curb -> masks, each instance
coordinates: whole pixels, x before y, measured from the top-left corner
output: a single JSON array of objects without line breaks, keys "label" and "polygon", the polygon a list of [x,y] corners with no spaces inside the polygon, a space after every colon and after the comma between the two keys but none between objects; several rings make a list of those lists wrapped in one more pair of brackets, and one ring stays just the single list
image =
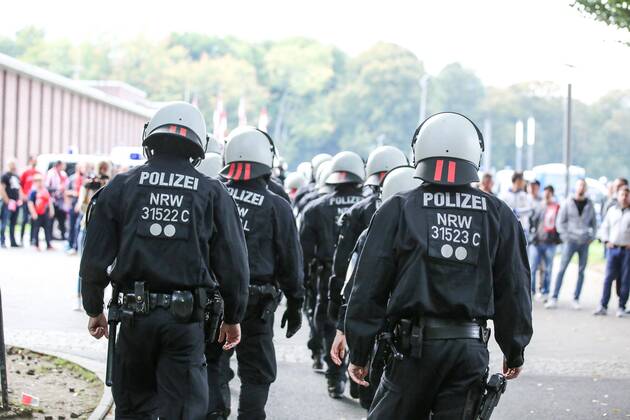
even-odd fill
[{"label": "curb", "polygon": [[[63,359],[80,366],[85,369],[92,372],[101,380],[103,387],[103,394],[97,406],[87,419],[90,420],[103,420],[108,414],[113,404],[113,397],[110,388],[106,386],[104,382],[105,378],[104,374],[105,366],[102,362],[66,353],[51,351],[37,347],[35,347],[26,349],[39,353]],[[17,346],[19,347],[26,348],[23,346]]]}]

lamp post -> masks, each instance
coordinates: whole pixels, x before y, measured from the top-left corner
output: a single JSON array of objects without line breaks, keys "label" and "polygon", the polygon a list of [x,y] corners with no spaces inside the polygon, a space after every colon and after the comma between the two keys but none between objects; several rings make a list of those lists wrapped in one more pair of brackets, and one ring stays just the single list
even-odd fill
[{"label": "lamp post", "polygon": [[524,137],[524,126],[522,121],[518,120],[515,125],[515,141],[516,151],[515,166],[515,170],[519,172],[523,170],[523,158],[522,153]]},{"label": "lamp post", "polygon": [[536,125],[535,120],[532,116],[527,119],[527,139],[528,151],[527,168],[531,170],[534,166],[534,160],[535,138],[535,133]]},{"label": "lamp post", "polygon": [[569,198],[570,192],[570,176],[571,154],[571,130],[572,108],[572,84],[568,82],[567,89],[567,94],[564,117],[563,154],[563,160],[566,168],[565,181],[565,196]]},{"label": "lamp post", "polygon": [[425,120],[426,116],[426,107],[427,99],[428,81],[430,76],[428,74],[424,74],[419,81],[421,92],[419,108],[419,125]]},{"label": "lamp post", "polygon": [[492,122],[488,117],[484,121],[484,128],[483,132],[484,140],[484,171],[488,172],[492,171]]}]

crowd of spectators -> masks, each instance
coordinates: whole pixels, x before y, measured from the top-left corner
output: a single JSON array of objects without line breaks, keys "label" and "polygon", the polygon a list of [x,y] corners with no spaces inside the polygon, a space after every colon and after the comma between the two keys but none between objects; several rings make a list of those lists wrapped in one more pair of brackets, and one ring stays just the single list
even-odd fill
[{"label": "crowd of spectators", "polygon": [[22,247],[30,245],[39,251],[41,235],[45,240],[47,250],[54,250],[52,240],[64,241],[66,251],[71,254],[76,254],[79,248],[83,217],[90,199],[95,192],[107,183],[111,175],[111,164],[106,161],[100,162],[95,171],[92,165],[85,163],[78,163],[73,174],[68,177],[64,162],[56,161],[49,170],[43,173],[36,169],[36,158],[30,158],[24,171],[18,173],[17,163],[14,159],[7,163],[7,171],[1,176],[0,193],[0,247]]},{"label": "crowd of spectators", "polygon": [[[583,178],[576,181],[573,195],[557,201],[553,185],[545,185],[541,196],[539,181],[526,182],[522,173],[514,172],[511,187],[498,195],[513,211],[523,226],[528,242],[528,250],[531,272],[531,291],[537,300],[543,301],[547,309],[558,308],[558,299],[566,271],[573,257],[577,255],[578,266],[576,286],[573,292],[572,307],[577,310],[581,308],[580,297],[584,283],[591,245],[596,239],[603,244],[606,263],[602,295],[599,305],[594,315],[607,315],[613,283],[618,299],[617,317],[630,316],[630,309],[626,308],[630,287],[630,192],[627,179],[620,177],[609,185],[609,195],[607,201],[601,205],[601,215],[597,214],[595,203],[587,196],[587,183]],[[492,195],[493,181],[491,174],[483,174],[478,188]],[[555,256],[560,245],[560,262],[552,287],[551,280]]]}]

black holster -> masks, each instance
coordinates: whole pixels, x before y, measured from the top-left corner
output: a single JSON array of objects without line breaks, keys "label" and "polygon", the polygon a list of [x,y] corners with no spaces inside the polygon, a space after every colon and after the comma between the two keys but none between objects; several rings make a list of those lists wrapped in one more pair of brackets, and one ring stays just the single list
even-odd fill
[{"label": "black holster", "polygon": [[477,415],[474,419],[479,420],[486,420],[490,419],[494,409],[497,406],[501,396],[505,392],[507,385],[507,381],[503,374],[495,373],[497,374],[492,375],[485,386],[485,391],[482,398]]},{"label": "black holster", "polygon": [[249,305],[260,305],[260,318],[265,321],[270,320],[280,303],[282,297],[282,293],[278,288],[271,284],[267,284],[257,285],[253,284],[249,286]]},{"label": "black holster", "polygon": [[198,301],[202,303],[204,326],[205,338],[207,343],[210,343],[218,341],[219,332],[222,320],[223,320],[224,306],[223,298],[218,290],[198,289]]}]

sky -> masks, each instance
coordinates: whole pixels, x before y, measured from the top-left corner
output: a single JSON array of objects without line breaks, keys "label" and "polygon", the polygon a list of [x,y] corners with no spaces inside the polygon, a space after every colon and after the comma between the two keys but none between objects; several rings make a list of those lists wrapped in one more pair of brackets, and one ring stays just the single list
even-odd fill
[{"label": "sky", "polygon": [[397,0],[378,1],[334,0],[303,1],[299,0],[190,0],[164,1],[126,0],[92,1],[63,0],[49,1],[21,0],[4,3],[0,17],[0,35],[12,35],[20,28],[30,25],[41,27],[53,38],[67,38],[74,42],[102,38],[122,40],[139,35],[152,39],[164,38],[171,32],[196,32],[221,36],[230,35],[253,41],[272,40],[293,36],[304,36],[337,46],[354,56],[379,41],[393,42],[409,49],[421,59],[429,73],[436,74],[447,64],[457,61],[476,72],[486,85],[501,87],[533,80],[552,81],[562,85],[572,82],[574,96],[590,103],[612,89],[630,89],[630,48],[620,41],[630,41],[630,33],[612,28],[591,19],[570,6],[571,0]]}]

